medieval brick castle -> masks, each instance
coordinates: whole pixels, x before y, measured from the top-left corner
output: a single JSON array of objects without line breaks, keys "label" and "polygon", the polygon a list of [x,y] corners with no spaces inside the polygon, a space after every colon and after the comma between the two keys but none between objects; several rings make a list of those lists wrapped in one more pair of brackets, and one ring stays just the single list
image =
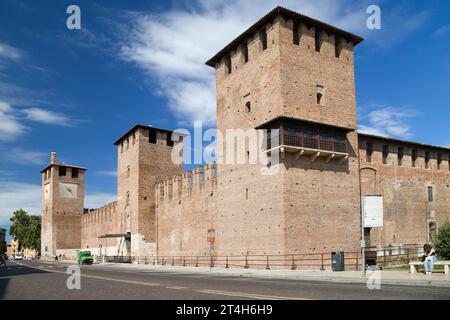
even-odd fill
[{"label": "medieval brick castle", "polygon": [[[182,142],[174,140],[172,131],[137,124],[115,142],[118,152],[118,180],[117,201],[92,211],[84,209],[84,190],[85,168],[58,163],[54,153],[51,158],[51,164],[42,171],[42,255],[69,254],[82,247],[112,256],[183,256],[208,254],[207,231],[215,229],[214,255],[269,254],[287,254],[359,250],[361,233],[360,200],[362,195],[384,195],[384,226],[379,228],[365,228],[364,233],[371,246],[397,245],[432,241],[437,225],[450,216],[450,149],[406,141],[358,133],[354,73],[354,48],[363,39],[348,32],[278,6],[234,40],[206,63],[216,70],[217,94],[217,129],[222,130],[231,128],[268,130],[266,150],[281,152],[279,167],[276,175],[260,175],[260,164],[209,164],[189,172],[183,172],[183,165],[171,162],[171,151]],[[272,129],[280,129],[278,137],[269,135]]]}]

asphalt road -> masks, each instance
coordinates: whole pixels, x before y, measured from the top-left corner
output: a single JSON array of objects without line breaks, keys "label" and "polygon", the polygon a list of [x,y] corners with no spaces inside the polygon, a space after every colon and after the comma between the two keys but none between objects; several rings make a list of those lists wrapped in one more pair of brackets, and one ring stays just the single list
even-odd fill
[{"label": "asphalt road", "polygon": [[8,270],[0,266],[0,300],[13,299],[114,299],[125,300],[129,299],[138,300],[144,299],[205,300],[219,300],[260,299],[264,300],[291,299],[311,300],[324,299],[367,299],[371,300],[386,299],[429,299],[433,300],[450,299],[450,290],[446,288],[395,286],[383,285],[381,290],[369,290],[365,285],[359,284],[325,283],[321,282],[265,279],[186,273],[177,273],[146,270],[135,270],[100,265],[86,266],[81,266],[80,290],[68,290],[67,281],[70,275],[66,273],[68,264],[54,262],[22,261],[18,262],[8,261]]}]

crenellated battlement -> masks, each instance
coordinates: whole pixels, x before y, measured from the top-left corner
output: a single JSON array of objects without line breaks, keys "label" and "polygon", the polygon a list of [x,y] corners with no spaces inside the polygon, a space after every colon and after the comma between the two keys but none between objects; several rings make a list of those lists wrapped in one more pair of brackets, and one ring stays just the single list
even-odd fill
[{"label": "crenellated battlement", "polygon": [[85,213],[81,218],[82,220],[82,227],[87,226],[90,224],[99,223],[104,223],[112,220],[116,212],[117,202],[115,201],[94,210],[86,212]]},{"label": "crenellated battlement", "polygon": [[155,198],[157,204],[165,201],[169,201],[173,199],[178,199],[186,196],[190,196],[206,190],[210,191],[215,189],[217,183],[216,166],[216,162],[211,162],[211,163],[200,166],[190,171],[185,172],[183,175],[176,176],[160,182],[155,185]]},{"label": "crenellated battlement", "polygon": [[[271,48],[279,46],[282,41],[289,40],[300,47],[313,51],[318,51],[330,57],[336,57],[343,61],[353,63],[353,47],[363,40],[360,37],[327,24],[281,7],[277,7],[259,21],[230,43],[206,63],[217,70],[217,77],[221,79],[243,67],[250,61],[257,59],[261,52]],[[324,50],[320,50],[321,46]]]}]

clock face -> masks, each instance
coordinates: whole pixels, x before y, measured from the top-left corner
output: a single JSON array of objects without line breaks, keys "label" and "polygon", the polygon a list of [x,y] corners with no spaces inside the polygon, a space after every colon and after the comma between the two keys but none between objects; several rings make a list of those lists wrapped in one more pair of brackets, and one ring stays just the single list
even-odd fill
[{"label": "clock face", "polygon": [[77,197],[77,189],[78,185],[76,184],[64,183],[60,183],[60,196],[61,198],[65,198],[76,199]]}]

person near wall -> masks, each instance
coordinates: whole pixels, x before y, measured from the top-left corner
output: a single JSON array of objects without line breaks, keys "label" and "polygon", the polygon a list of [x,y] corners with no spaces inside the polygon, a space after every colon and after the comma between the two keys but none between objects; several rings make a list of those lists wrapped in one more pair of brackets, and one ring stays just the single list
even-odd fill
[{"label": "person near wall", "polygon": [[422,260],[424,264],[425,274],[427,275],[431,275],[433,271],[434,267],[434,263],[435,263],[437,259],[436,257],[436,253],[433,247],[429,244],[425,244],[424,247],[424,253],[425,253],[422,258]]},{"label": "person near wall", "polygon": [[6,256],[5,254],[1,254],[0,252],[0,266],[4,265],[5,268],[7,268],[6,260]]}]

